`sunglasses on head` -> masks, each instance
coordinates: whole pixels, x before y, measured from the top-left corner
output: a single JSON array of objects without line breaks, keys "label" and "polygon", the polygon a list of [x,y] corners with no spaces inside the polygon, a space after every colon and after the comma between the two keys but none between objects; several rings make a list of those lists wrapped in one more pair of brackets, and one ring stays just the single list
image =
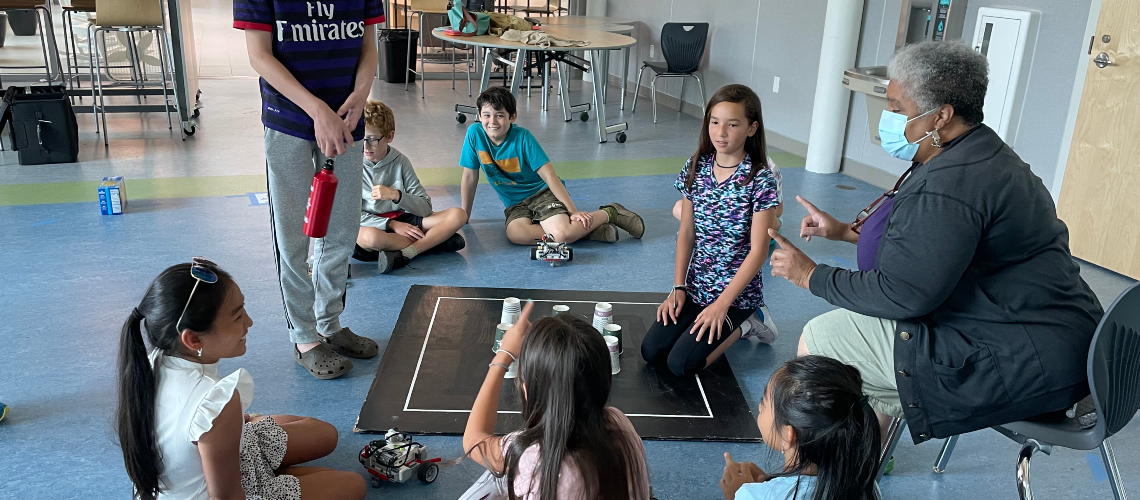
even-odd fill
[{"label": "sunglasses on head", "polygon": [[211,269],[218,267],[215,263],[202,257],[193,257],[191,265],[191,276],[195,279],[195,283],[179,318],[175,325],[176,331],[181,332],[180,326],[187,310],[191,302],[198,285],[202,283],[213,284],[218,281],[217,274]]}]

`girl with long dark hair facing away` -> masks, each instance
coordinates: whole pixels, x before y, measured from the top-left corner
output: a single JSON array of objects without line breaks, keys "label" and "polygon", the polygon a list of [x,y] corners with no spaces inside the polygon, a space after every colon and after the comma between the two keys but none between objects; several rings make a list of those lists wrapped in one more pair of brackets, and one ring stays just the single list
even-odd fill
[{"label": "girl with long dark hair facing away", "polygon": [[[521,312],[520,319],[505,334],[474,404],[463,435],[463,445],[468,455],[489,469],[472,490],[489,485],[492,498],[590,500],[649,500],[650,492],[643,445],[633,426],[620,410],[606,406],[611,387],[611,367],[607,346],[598,331],[582,319],[566,314],[541,319],[531,324],[528,318],[534,306],[529,302]],[[493,436],[504,374],[517,357],[518,367],[517,388],[522,397],[522,428],[505,436]]]},{"label": "girl with long dark hair facing away", "polygon": [[163,271],[148,287],[139,305],[133,309],[122,329],[118,366],[119,377],[117,419],[117,432],[127,472],[134,486],[134,496],[143,500],[220,499],[362,499],[367,491],[362,477],[356,473],[296,465],[330,454],[336,448],[337,432],[332,425],[316,419],[286,415],[252,416],[244,413],[252,401],[253,380],[243,368],[223,377],[218,372],[218,360],[242,356],[246,351],[246,335],[253,322],[245,311],[243,294],[230,275],[208,260],[196,256],[192,263],[175,265]]},{"label": "girl with long dark hair facing away", "polygon": [[673,289],[657,311],[657,318],[642,343],[642,356],[650,365],[665,366],[677,376],[693,375],[718,359],[741,335],[740,327],[764,302],[760,269],[767,257],[770,228],[778,228],[779,190],[773,172],[767,168],[767,155],[761,106],[758,96],[746,86],[733,84],[720,88],[708,102],[697,150],[685,165],[675,184],[683,196],[680,229],[677,239]]},{"label": "girl with long dark hair facing away", "polygon": [[757,422],[764,441],[770,449],[779,451],[784,456],[784,468],[776,473],[767,473],[751,462],[736,462],[726,453],[724,474],[720,484],[726,500],[878,500],[875,485],[880,438],[878,421],[862,390],[862,379],[857,369],[831,358],[810,355],[793,359],[776,370],[771,377],[759,407]]}]

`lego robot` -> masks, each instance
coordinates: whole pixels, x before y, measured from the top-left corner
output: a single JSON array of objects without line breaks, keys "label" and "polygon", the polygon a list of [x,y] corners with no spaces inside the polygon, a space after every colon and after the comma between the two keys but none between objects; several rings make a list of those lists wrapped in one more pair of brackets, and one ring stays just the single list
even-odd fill
[{"label": "lego robot", "polygon": [[362,449],[358,459],[372,477],[371,484],[373,488],[379,487],[382,481],[405,483],[416,475],[422,483],[430,484],[437,479],[439,458],[426,459],[426,447],[412,440],[412,435],[393,428],[387,432],[384,439],[372,441]]},{"label": "lego robot", "polygon": [[572,249],[568,247],[565,243],[556,242],[551,234],[545,234],[538,242],[536,246],[531,248],[531,260],[541,260],[549,263],[553,266],[563,262],[571,261],[573,257]]}]

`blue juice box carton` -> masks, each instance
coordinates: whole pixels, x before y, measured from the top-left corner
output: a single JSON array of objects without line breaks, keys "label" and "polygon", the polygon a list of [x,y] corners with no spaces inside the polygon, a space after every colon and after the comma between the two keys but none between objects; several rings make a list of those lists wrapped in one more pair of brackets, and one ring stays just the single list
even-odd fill
[{"label": "blue juice box carton", "polygon": [[114,176],[110,177],[104,177],[103,181],[98,187],[98,196],[100,205],[101,213],[105,215],[121,215],[127,205],[127,198],[125,188],[125,179],[121,176]]}]

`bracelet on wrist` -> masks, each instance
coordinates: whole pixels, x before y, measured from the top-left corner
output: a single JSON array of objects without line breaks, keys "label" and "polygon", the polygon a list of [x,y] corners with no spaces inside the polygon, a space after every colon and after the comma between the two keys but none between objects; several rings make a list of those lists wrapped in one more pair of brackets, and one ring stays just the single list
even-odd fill
[{"label": "bracelet on wrist", "polygon": [[507,354],[512,360],[512,362],[516,362],[518,361],[517,357],[510,352],[504,349],[500,348],[498,352]]},{"label": "bracelet on wrist", "polygon": [[674,285],[672,289],[673,291],[679,290],[683,291],[687,290],[687,286],[685,285]]},{"label": "bracelet on wrist", "polygon": [[496,366],[503,368],[505,371],[509,371],[509,367],[508,366],[501,363],[496,362],[492,362],[487,366],[490,368]]}]

